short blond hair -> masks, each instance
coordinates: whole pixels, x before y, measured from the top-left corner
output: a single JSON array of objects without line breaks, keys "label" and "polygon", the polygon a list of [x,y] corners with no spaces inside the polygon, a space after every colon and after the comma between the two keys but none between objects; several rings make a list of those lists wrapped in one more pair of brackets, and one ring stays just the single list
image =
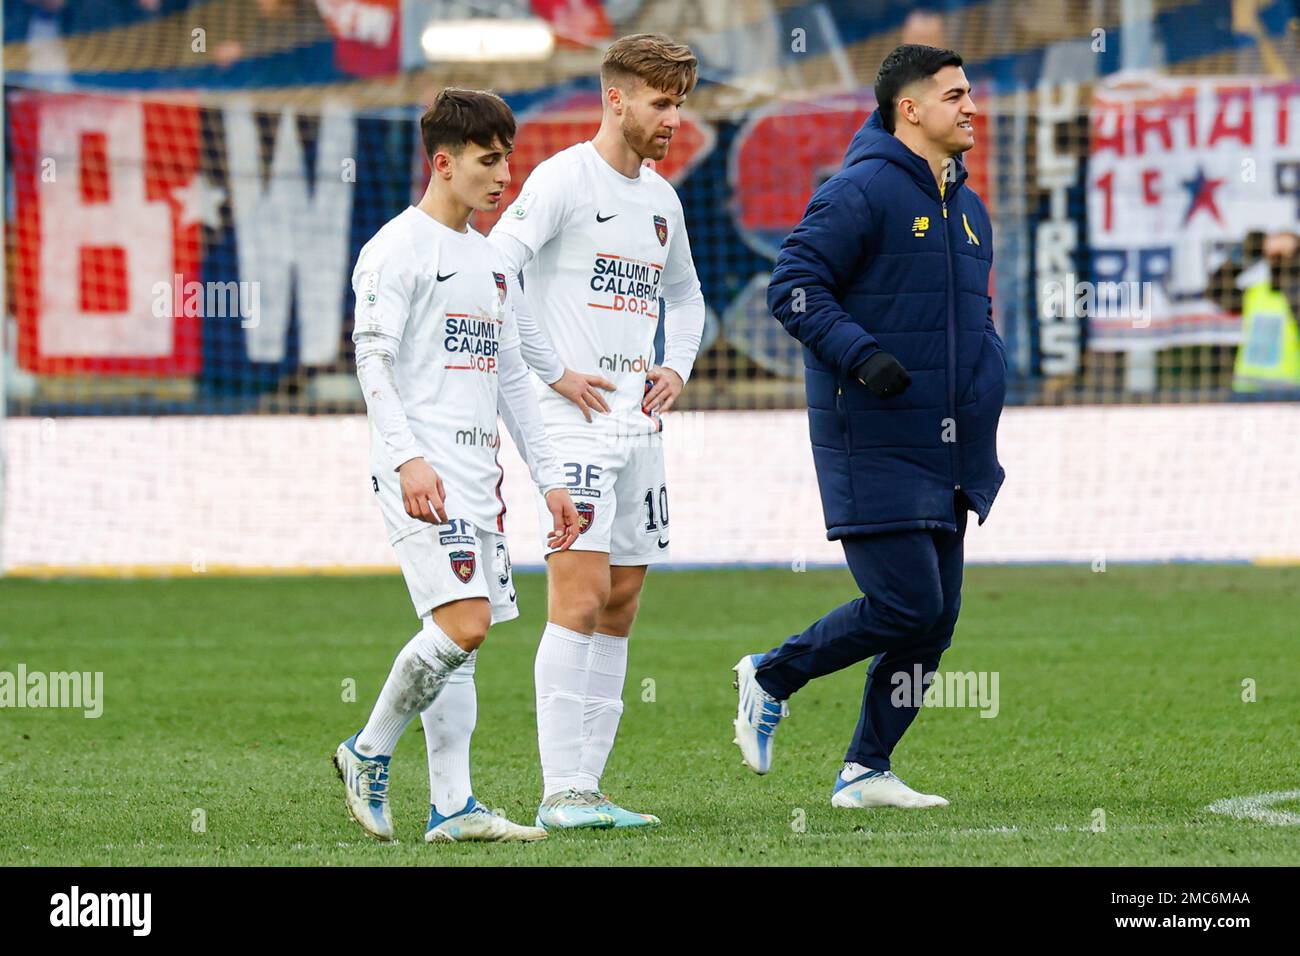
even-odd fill
[{"label": "short blond hair", "polygon": [[668,37],[660,34],[634,34],[617,39],[606,51],[601,65],[600,76],[603,89],[626,84],[631,80],[639,80],[661,92],[682,96],[688,95],[697,83],[698,59],[686,45],[677,43]]}]

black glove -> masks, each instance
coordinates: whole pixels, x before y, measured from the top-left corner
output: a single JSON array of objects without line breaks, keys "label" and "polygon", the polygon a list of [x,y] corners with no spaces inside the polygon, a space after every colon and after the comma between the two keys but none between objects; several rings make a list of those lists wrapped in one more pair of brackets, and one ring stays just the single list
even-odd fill
[{"label": "black glove", "polygon": [[883,351],[878,351],[859,366],[855,372],[856,376],[876,397],[885,398],[902,393],[912,382],[911,376],[895,357]]}]

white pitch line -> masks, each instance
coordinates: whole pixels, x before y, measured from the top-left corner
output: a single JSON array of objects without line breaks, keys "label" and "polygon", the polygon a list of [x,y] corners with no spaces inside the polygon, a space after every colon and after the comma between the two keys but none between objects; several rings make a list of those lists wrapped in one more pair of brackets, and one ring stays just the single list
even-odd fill
[{"label": "white pitch line", "polygon": [[943,836],[1013,835],[1017,834],[1032,835],[1067,832],[1078,833],[1096,833],[1100,835],[1119,832],[1193,830],[1207,826],[1202,822],[1187,821],[1182,823],[1157,823],[1109,824],[1103,831],[1094,831],[1090,825],[1071,826],[1064,824],[1048,826],[1013,826],[974,828],[948,828],[929,830],[885,830],[879,831],[863,828],[848,832],[814,833],[799,834],[800,839],[840,839],[857,834],[870,838],[893,838],[912,839]]},{"label": "white pitch line", "polygon": [[1272,804],[1296,800],[1300,800],[1300,790],[1268,792],[1251,796],[1244,796],[1227,798],[1216,801],[1205,808],[1209,812],[1241,819],[1247,819],[1282,826],[1300,825],[1300,814],[1269,809]]}]

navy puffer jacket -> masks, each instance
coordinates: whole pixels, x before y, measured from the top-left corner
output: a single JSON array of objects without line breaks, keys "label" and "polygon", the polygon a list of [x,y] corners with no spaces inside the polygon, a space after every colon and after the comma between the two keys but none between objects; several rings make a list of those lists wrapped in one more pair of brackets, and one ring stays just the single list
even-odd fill
[{"label": "navy puffer jacket", "polygon": [[[947,184],[943,197],[927,163],[882,127],[878,110],[855,136],[841,169],[815,192],[800,223],[782,245],[768,289],[768,309],[804,347],[810,436],[829,538],[913,529],[956,529],[955,498],[984,521],[1005,475],[996,455],[996,431],[1005,396],[1006,351],[993,326],[989,284],[992,250],[991,224],[984,204],[965,183],[966,169],[958,162],[956,181]],[[895,356],[911,374],[912,384],[900,395],[877,399],[853,374],[866,359],[881,349]]]}]

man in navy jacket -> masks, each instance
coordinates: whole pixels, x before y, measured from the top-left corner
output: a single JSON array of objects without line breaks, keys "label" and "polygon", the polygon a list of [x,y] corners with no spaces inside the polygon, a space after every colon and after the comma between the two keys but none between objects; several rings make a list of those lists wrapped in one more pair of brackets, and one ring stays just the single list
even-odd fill
[{"label": "man in navy jacket", "polygon": [[766,654],[745,656],[735,667],[740,695],[735,739],[747,764],[759,774],[770,769],[774,728],[788,712],[785,701],[810,680],[871,658],[859,724],[832,793],[833,806],[946,806],[944,798],[916,792],[891,773],[891,753],[917,713],[921,696],[951,639],[959,608],[967,511],[974,511],[983,524],[1004,476],[994,442],[1005,393],[1006,353],[993,325],[989,284],[992,250],[991,224],[984,204],[967,184],[961,154],[974,145],[974,106],[960,56],[951,51],[911,44],[896,48],[883,62],[874,87],[879,107],[853,139],[841,169],[815,192],[802,220],[781,247],[768,292],[769,310],[804,347],[810,435],[828,535],[841,542],[862,597],[840,606]]}]

